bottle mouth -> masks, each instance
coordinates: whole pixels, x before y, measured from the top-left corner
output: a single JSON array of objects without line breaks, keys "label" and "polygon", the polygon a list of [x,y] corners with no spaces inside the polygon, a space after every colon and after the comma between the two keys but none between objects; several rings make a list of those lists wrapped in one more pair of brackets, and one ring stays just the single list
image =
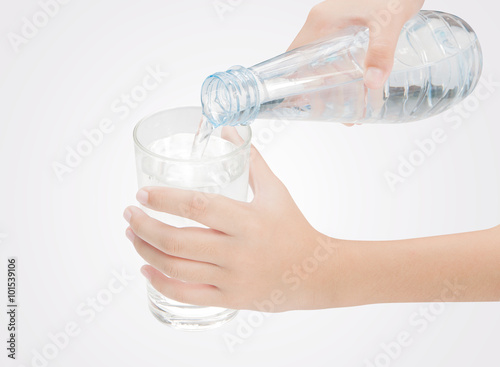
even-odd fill
[{"label": "bottle mouth", "polygon": [[205,81],[202,87],[202,107],[203,113],[214,127],[217,127],[231,124],[232,107],[230,84],[226,82],[227,76],[223,75],[226,73],[216,73],[216,74],[209,76]]},{"label": "bottle mouth", "polygon": [[257,117],[260,109],[260,94],[257,79],[251,71],[241,66],[236,66],[225,72],[216,73],[208,77],[203,84],[201,101],[202,105],[203,113],[209,121],[215,127],[224,126],[247,125]]}]

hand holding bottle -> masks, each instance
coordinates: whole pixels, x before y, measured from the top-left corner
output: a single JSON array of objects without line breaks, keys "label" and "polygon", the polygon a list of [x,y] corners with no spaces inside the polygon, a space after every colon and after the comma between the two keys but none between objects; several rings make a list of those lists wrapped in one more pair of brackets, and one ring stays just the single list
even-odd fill
[{"label": "hand holding bottle", "polygon": [[368,88],[373,89],[381,88],[390,74],[394,60],[395,51],[400,33],[404,24],[417,13],[424,4],[424,0],[366,0],[348,1],[326,0],[314,7],[311,11],[304,26],[290,46],[289,50],[302,46],[334,33],[340,29],[353,25],[367,26],[370,30],[370,43],[365,61],[365,83]]},{"label": "hand holding bottle", "polygon": [[[352,19],[344,24],[327,27],[329,21],[321,20],[326,12],[313,11],[309,19],[293,46],[310,40],[311,34],[321,38],[250,67],[235,66],[225,72],[217,72],[206,78],[201,91],[203,113],[214,126],[246,125],[257,119],[279,119],[363,124],[370,123],[399,123],[422,120],[444,112],[463,100],[473,91],[480,77],[482,68],[482,55],[480,43],[473,29],[461,17],[437,11],[421,10],[401,27],[390,26],[394,19],[402,10],[391,5],[385,18],[377,15],[380,23],[368,22],[371,29],[363,25],[351,25],[361,20]],[[390,53],[391,61],[384,57]],[[378,14],[384,14],[380,8]],[[383,66],[387,71],[381,72]]]}]

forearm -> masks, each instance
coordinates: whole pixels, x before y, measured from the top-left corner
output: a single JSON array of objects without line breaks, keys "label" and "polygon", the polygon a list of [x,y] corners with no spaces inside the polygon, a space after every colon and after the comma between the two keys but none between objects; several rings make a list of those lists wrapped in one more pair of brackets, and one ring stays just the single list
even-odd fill
[{"label": "forearm", "polygon": [[336,306],[347,306],[377,303],[405,302],[460,301],[500,301],[500,226],[491,229],[474,232],[406,240],[369,242],[361,241],[339,241],[339,264],[336,272],[339,281],[335,284]]}]

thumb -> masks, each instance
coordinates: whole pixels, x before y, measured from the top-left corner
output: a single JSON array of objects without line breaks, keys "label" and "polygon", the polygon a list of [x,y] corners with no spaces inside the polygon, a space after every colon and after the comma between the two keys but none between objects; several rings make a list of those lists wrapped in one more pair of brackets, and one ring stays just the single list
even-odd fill
[{"label": "thumb", "polygon": [[366,87],[370,89],[377,89],[382,88],[390,74],[394,63],[394,56],[400,34],[403,24],[394,21],[383,27],[375,23],[369,24],[370,36],[369,45],[365,60],[365,70],[364,79]]},{"label": "thumb", "polygon": [[273,183],[279,181],[256,148],[252,145],[251,149],[250,160],[250,170],[249,183],[255,196],[265,188],[272,187]]}]

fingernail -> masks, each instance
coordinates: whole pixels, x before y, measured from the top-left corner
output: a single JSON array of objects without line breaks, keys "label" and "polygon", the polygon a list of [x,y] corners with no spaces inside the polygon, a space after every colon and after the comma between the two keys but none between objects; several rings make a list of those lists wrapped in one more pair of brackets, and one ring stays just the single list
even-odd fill
[{"label": "fingernail", "polygon": [[128,222],[130,223],[130,221],[132,214],[131,210],[127,208],[124,212],[123,215],[124,219]]},{"label": "fingernail", "polygon": [[373,89],[378,89],[382,87],[385,81],[384,79],[385,75],[385,73],[381,69],[373,67],[371,67],[366,70],[364,80],[365,80],[365,84],[368,88]]},{"label": "fingernail", "polygon": [[134,242],[135,238],[136,237],[134,233],[130,227],[128,227],[126,231],[126,237],[132,242]]},{"label": "fingernail", "polygon": [[146,191],[142,189],[138,191],[136,195],[136,199],[142,204],[147,204],[149,197],[149,193]]},{"label": "fingernail", "polygon": [[151,275],[148,270],[145,269],[147,268],[141,268],[141,272],[145,278],[149,281],[151,280]]}]

